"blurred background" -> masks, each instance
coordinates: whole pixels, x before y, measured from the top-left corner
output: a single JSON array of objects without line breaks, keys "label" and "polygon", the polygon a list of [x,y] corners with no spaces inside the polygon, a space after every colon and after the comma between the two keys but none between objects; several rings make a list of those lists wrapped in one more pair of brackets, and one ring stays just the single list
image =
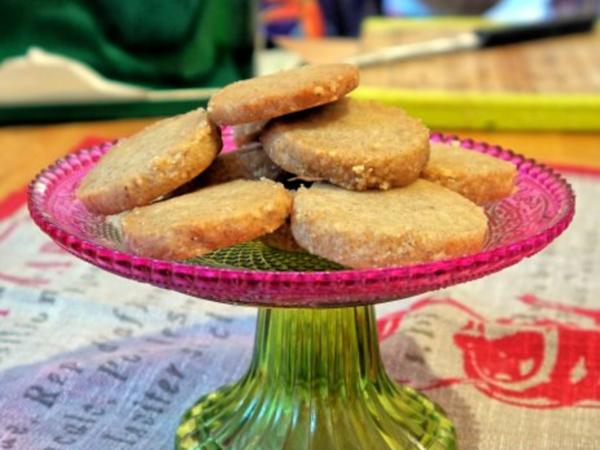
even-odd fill
[{"label": "blurred background", "polygon": [[[0,155],[5,163],[0,165],[0,179],[14,179],[0,193],[27,181],[40,168],[87,138],[114,138],[135,132],[157,118],[202,106],[216,89],[235,80],[309,63],[333,62],[385,48],[452,36],[476,29],[492,29],[520,23],[537,23],[563,17],[597,14],[598,0],[170,0],[30,0],[0,0]],[[600,38],[597,25],[586,32],[505,46],[423,57],[361,67],[361,85],[352,95],[397,105],[424,119],[430,128],[492,139],[538,156],[541,132],[548,136],[564,133],[563,142],[578,140],[579,151],[597,155],[594,149],[600,124]],[[562,160],[569,145],[550,140],[546,147],[550,161]],[[30,158],[25,161],[18,149],[27,146]],[[24,167],[22,175],[14,175],[14,164]]]},{"label": "blurred background", "polygon": [[[27,2],[16,0],[0,0],[3,13],[0,17],[0,123],[47,122],[70,120],[171,114],[188,109],[205,100],[215,88],[256,73],[264,73],[308,62],[334,62],[351,55],[401,43],[421,41],[470,29],[506,23],[543,21],[559,16],[597,12],[598,0],[258,0],[127,0],[34,0]],[[564,68],[556,68],[565,56],[561,51],[570,46],[571,38],[546,43],[514,48],[514,55],[497,64],[492,62],[499,52],[475,52],[471,55],[449,56],[441,60],[465,66],[459,74],[439,73],[439,58],[387,65],[365,71],[363,86],[418,90],[426,93],[430,90],[496,92],[534,91],[555,92],[586,92],[587,86],[579,84],[597,79],[597,69],[584,80],[562,82]],[[512,82],[502,73],[508,65],[516,65],[515,58],[529,60]],[[588,56],[584,42],[576,65],[578,71]],[[540,79],[548,65],[562,75]],[[587,65],[595,66],[599,60],[595,51]],[[524,82],[523,77],[531,77],[531,83]],[[433,126],[445,125],[434,120]]]},{"label": "blurred background", "polygon": [[[359,35],[362,18],[375,15],[414,17],[422,17],[446,15],[483,15],[491,19],[502,21],[528,21],[541,20],[563,14],[579,13],[585,11],[591,12],[598,9],[598,0],[425,0],[327,0],[305,1],[266,0],[262,2],[263,9],[267,11],[268,33],[280,34],[285,33],[343,35]],[[305,9],[303,14],[291,12],[300,9],[303,4]],[[310,14],[313,9],[320,10],[321,14]],[[322,19],[324,24],[318,24]]]},{"label": "blurred background", "polygon": [[[576,190],[577,212],[572,227],[545,254],[483,283],[436,293],[440,305],[411,319],[399,332],[410,338],[382,348],[389,367],[419,367],[418,375],[441,376],[437,368],[453,367],[466,378],[451,378],[446,391],[441,383],[428,386],[432,399],[449,401],[465,449],[600,449],[599,406],[600,287],[598,265],[600,257],[600,32],[592,15],[599,11],[595,0],[0,0],[0,449],[34,449],[20,440],[30,438],[37,448],[99,449],[108,434],[118,448],[166,449],[183,404],[223,381],[219,377],[231,368],[230,380],[240,374],[251,345],[253,314],[248,308],[229,309],[140,285],[132,286],[73,258],[48,240],[31,221],[27,209],[27,186],[38,172],[70,152],[133,134],[160,118],[202,106],[216,89],[235,80],[306,63],[331,62],[399,46],[415,45],[479,30],[503,29],[516,23],[540,23],[560,17],[589,16],[591,27],[585,32],[514,44],[375,64],[360,68],[361,84],[351,95],[401,107],[423,120],[433,130],[503,146],[560,170]],[[467,357],[461,362],[451,336],[459,329],[479,340],[472,360],[482,361],[483,375],[469,376]],[[520,201],[548,215],[556,214],[546,197],[521,196],[519,202],[508,202],[497,214],[517,215]],[[153,426],[134,421],[146,412],[145,395],[162,389],[169,399],[151,419]],[[186,375],[171,386],[160,370],[174,360]],[[408,303],[385,305],[393,323]],[[96,376],[108,366],[114,385]],[[471,405],[468,392],[489,395]],[[428,345],[420,348],[411,336],[422,336]],[[515,340],[525,345],[505,353]],[[435,355],[448,355],[430,367]],[[493,358],[479,349],[493,349]]]}]

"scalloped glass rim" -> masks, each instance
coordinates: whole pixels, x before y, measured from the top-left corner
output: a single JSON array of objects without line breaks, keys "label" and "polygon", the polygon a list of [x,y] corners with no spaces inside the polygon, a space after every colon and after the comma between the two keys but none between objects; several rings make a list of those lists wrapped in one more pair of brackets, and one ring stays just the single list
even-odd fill
[{"label": "scalloped glass rim", "polygon": [[92,164],[112,146],[112,141],[68,155],[41,172],[30,184],[28,194],[28,207],[34,222],[58,244],[71,253],[106,270],[128,278],[211,300],[247,305],[290,307],[312,307],[366,305],[410,296],[481,277],[509,266],[539,251],[566,229],[573,217],[575,209],[575,196],[569,184],[550,168],[498,146],[433,132],[431,142],[446,142],[457,141],[463,148],[480,152],[511,162],[517,166],[520,178],[530,178],[540,182],[547,188],[552,190],[553,200],[559,203],[557,220],[550,226],[529,237],[486,250],[476,254],[427,263],[396,267],[365,269],[351,269],[326,272],[292,272],[260,271],[244,269],[219,268],[145,258],[103,246],[71,234],[60,227],[44,207],[48,195],[59,181],[86,165]]}]

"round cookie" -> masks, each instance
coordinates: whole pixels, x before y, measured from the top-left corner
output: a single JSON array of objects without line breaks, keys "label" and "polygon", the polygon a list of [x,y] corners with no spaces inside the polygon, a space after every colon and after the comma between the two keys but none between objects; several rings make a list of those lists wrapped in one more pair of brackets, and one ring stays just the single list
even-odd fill
[{"label": "round cookie", "polygon": [[204,254],[219,248],[254,239],[264,234],[272,232],[284,223],[291,210],[292,198],[282,185],[269,180],[254,181],[248,180],[236,180],[230,182],[201,189],[196,192],[135,209],[121,217],[121,226],[125,240],[130,249],[139,255],[170,260],[180,260]]},{"label": "round cookie", "polygon": [[198,177],[199,184],[207,186],[221,183],[238,179],[260,179],[262,178],[275,179],[283,172],[281,168],[274,164],[267,155],[260,144],[252,144],[235,151],[230,152],[219,155],[210,167]]},{"label": "round cookie", "polygon": [[286,221],[285,223],[274,231],[261,237],[260,240],[265,244],[276,249],[291,252],[306,252],[296,241],[293,236],[291,229],[291,225],[289,221]]},{"label": "round cookie", "polygon": [[76,191],[76,195],[90,211],[100,214],[114,214],[147,204],[164,195],[193,178],[209,166],[221,148],[220,136],[215,126],[208,121],[206,112],[201,108],[187,113],[157,122],[131,137],[120,140],[108,151],[85,177]]},{"label": "round cookie", "polygon": [[430,158],[422,173],[421,177],[441,185],[458,193],[479,204],[500,199],[510,195],[514,191],[517,172],[516,167],[510,163],[479,152],[466,150],[454,145],[437,143],[431,145]]},{"label": "round cookie", "polygon": [[330,185],[317,184],[308,189],[302,189],[295,195],[291,222],[293,235],[298,243],[309,252],[351,268],[361,268],[395,266],[443,259],[477,252],[482,248],[487,231],[487,218],[482,208],[456,193],[433,183],[421,179],[406,187],[382,191],[357,192],[344,190]]},{"label": "round cookie", "polygon": [[322,179],[351,190],[386,189],[409,184],[418,178],[429,157],[429,131],[420,120],[410,117],[403,110],[370,101],[362,101],[346,98],[334,103],[271,121],[261,135],[260,139],[267,154],[274,162],[288,172],[310,179]]},{"label": "round cookie", "polygon": [[258,138],[264,127],[268,121],[256,121],[232,126],[233,136],[233,141],[237,147],[242,147],[246,145],[258,142]]},{"label": "round cookie", "polygon": [[352,90],[358,85],[359,77],[358,69],[354,66],[349,64],[325,64],[323,65],[309,65],[236,82],[225,87],[212,96],[208,105],[208,110],[211,120],[220,125],[235,125],[265,120],[313,107],[337,100]]},{"label": "round cookie", "polygon": [[187,194],[203,187],[219,184],[239,179],[246,179],[257,180],[263,178],[275,180],[279,178],[284,172],[272,162],[263,150],[261,144],[253,144],[231,152],[220,154],[207,169],[194,179],[181,186],[167,196],[169,198],[176,196]]}]

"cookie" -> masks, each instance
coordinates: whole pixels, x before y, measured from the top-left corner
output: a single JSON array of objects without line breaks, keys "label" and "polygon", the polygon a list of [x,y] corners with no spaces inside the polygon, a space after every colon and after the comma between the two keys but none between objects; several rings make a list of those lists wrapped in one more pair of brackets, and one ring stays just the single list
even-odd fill
[{"label": "cookie", "polygon": [[261,144],[253,144],[231,152],[220,154],[207,169],[194,179],[181,186],[167,196],[169,198],[189,193],[201,188],[240,179],[258,180],[264,178],[280,181],[281,182],[280,178],[284,172],[272,162],[263,150]]},{"label": "cookie", "polygon": [[260,137],[265,151],[274,162],[285,170],[304,178],[325,180],[351,190],[384,189],[407,185],[418,178],[429,157],[429,131],[420,120],[411,117],[401,109],[369,101],[362,101],[346,98],[334,103],[270,121]]},{"label": "cookie", "polygon": [[232,130],[233,138],[234,142],[237,147],[242,147],[246,145],[258,142],[258,138],[263,129],[267,122],[268,121],[258,121],[254,122],[250,122],[245,124],[236,125],[232,126]]},{"label": "cookie", "polygon": [[500,199],[510,195],[514,191],[517,172],[516,167],[510,163],[479,152],[462,149],[458,146],[449,144],[438,144],[431,144],[430,158],[421,176],[430,181],[437,183],[462,195],[479,204]]},{"label": "cookie", "polygon": [[265,244],[276,249],[291,252],[306,252],[296,241],[293,236],[291,229],[291,223],[287,220],[284,224],[271,233],[264,235],[259,239]]},{"label": "cookie", "polygon": [[[260,237],[260,240],[265,244],[276,249],[291,252],[300,252],[304,253],[306,252],[296,241],[291,230],[291,222],[289,217],[281,226],[272,232]],[[286,187],[293,199],[296,193],[296,189],[290,190],[286,185],[285,181],[281,183]]]},{"label": "cookie", "polygon": [[217,249],[254,239],[264,234],[272,232],[284,223],[291,210],[292,198],[281,185],[269,180],[254,181],[250,180],[237,180],[201,189],[196,192],[138,208],[124,215],[120,222],[126,244],[135,253],[144,256],[169,260],[179,260],[201,255]]},{"label": "cookie", "polygon": [[408,186],[382,191],[371,191],[363,192],[349,191],[330,185],[317,184],[308,189],[302,189],[295,195],[291,222],[293,235],[298,243],[309,252],[351,268],[359,268],[397,266],[443,259],[473,253],[482,249],[487,231],[487,218],[482,208],[456,193],[428,181],[420,179]]},{"label": "cookie", "polygon": [[200,175],[198,181],[204,185],[210,185],[217,184],[238,179],[260,179],[262,178],[275,179],[283,172],[281,168],[274,164],[267,155],[260,144],[253,144],[231,152],[219,155],[208,169]]},{"label": "cookie", "polygon": [[265,120],[313,107],[337,100],[352,90],[358,85],[359,77],[358,69],[353,65],[345,64],[326,64],[322,65],[309,65],[268,75],[240,81],[226,86],[211,97],[208,106],[208,110],[211,120],[220,125],[235,125]]},{"label": "cookie", "polygon": [[76,195],[90,211],[99,214],[114,214],[147,204],[171,191],[193,178],[209,166],[221,148],[220,136],[216,127],[209,122],[206,113],[202,108],[181,115],[160,121],[132,136],[121,140],[112,147],[86,176],[76,191]]}]

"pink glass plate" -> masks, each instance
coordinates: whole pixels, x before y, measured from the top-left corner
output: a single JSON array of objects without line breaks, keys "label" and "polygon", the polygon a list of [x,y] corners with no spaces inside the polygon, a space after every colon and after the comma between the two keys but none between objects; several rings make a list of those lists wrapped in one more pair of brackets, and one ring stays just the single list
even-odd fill
[{"label": "pink glass plate", "polygon": [[[310,272],[290,271],[267,271],[211,267],[184,262],[174,262],[145,258],[127,252],[117,235],[111,232],[103,217],[90,214],[74,196],[74,191],[82,178],[113,144],[107,143],[66,156],[38,175],[29,187],[29,210],[34,221],[58,244],[76,256],[118,275],[211,300],[248,305],[308,307],[366,305],[413,295],[478,278],[511,265],[541,250],[564,230],[572,220],[575,205],[573,191],[564,179],[550,169],[500,147],[465,139],[459,144],[466,151],[477,151],[511,162],[518,167],[517,191],[509,198],[487,204],[485,208],[490,220],[490,231],[484,250],[477,254],[429,263],[390,268]],[[431,136],[432,142],[449,142],[457,138],[436,133]]]}]

